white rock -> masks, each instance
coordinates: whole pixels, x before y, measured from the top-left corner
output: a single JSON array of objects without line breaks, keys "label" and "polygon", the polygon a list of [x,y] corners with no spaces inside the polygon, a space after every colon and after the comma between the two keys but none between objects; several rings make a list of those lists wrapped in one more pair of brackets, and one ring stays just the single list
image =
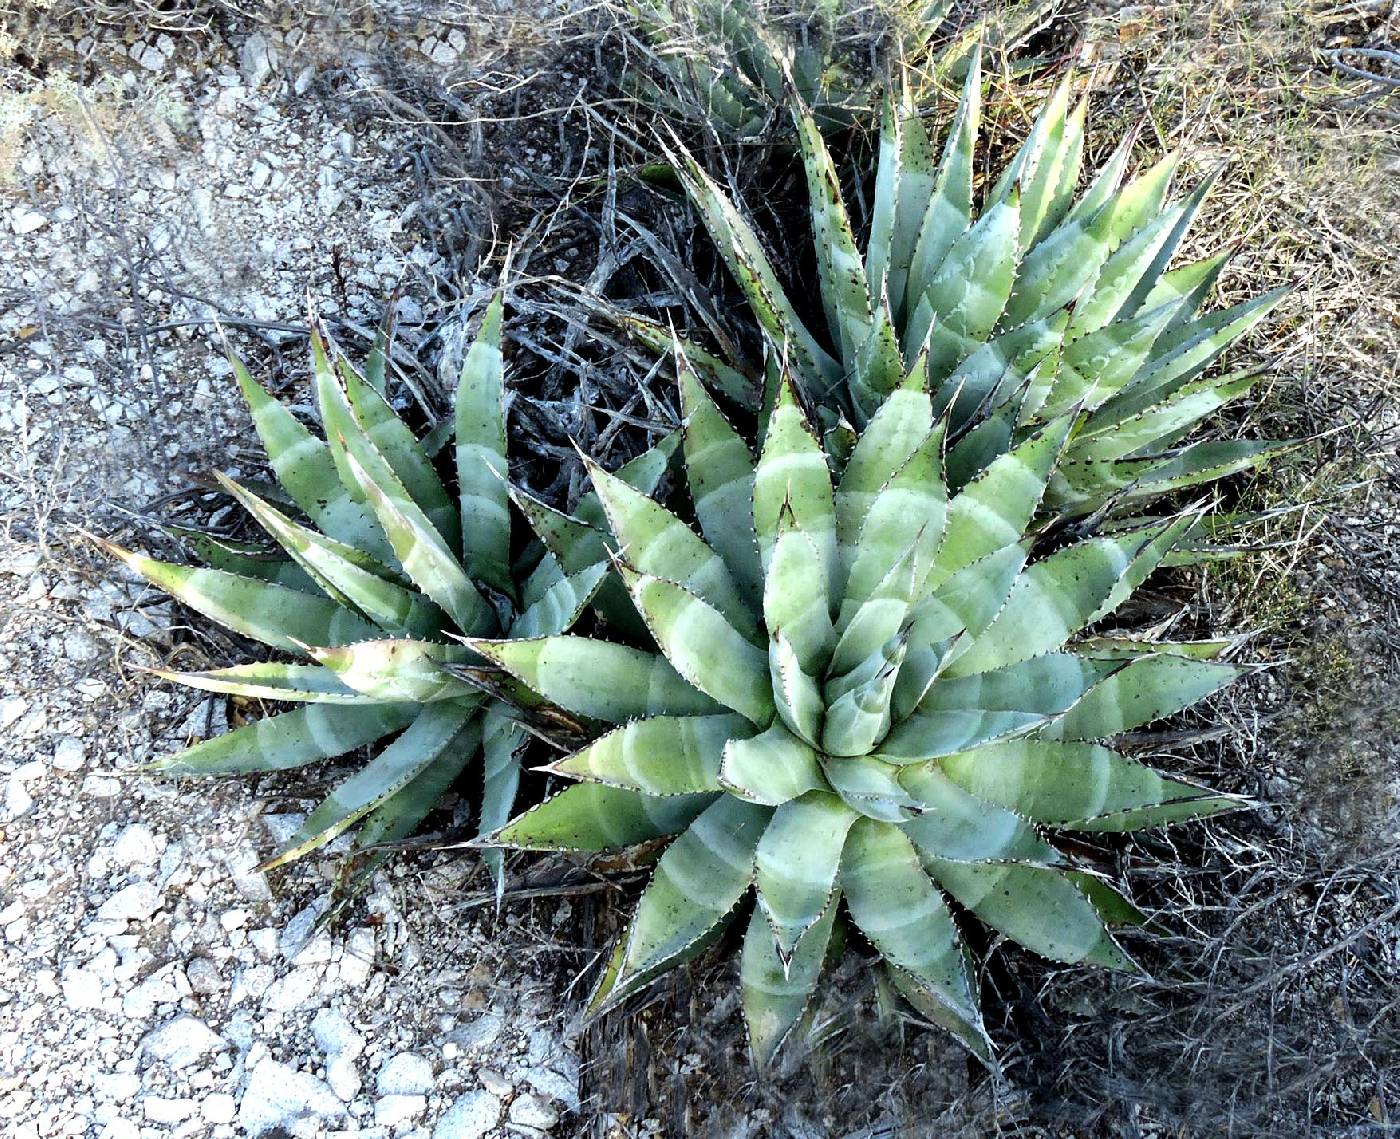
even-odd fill
[{"label": "white rock", "polygon": [[563,1102],[572,1110],[578,1111],[579,1105],[578,1079],[576,1072],[572,1078],[551,1069],[541,1068],[529,1070],[523,1073],[523,1080],[535,1090],[549,1098]]},{"label": "white rock", "polygon": [[196,1105],[192,1099],[171,1099],[149,1096],[143,1100],[142,1105],[148,1119],[155,1123],[172,1124],[179,1123],[194,1113]]},{"label": "white rock", "polygon": [[200,1114],[206,1122],[217,1125],[231,1123],[236,1116],[237,1106],[234,1097],[225,1093],[214,1093],[204,1098],[200,1103]]},{"label": "white rock", "polygon": [[260,33],[255,33],[246,40],[240,54],[241,75],[249,88],[257,88],[271,72],[272,65],[266,41]]},{"label": "white rock", "polygon": [[339,973],[341,982],[348,987],[359,988],[367,983],[372,972],[375,958],[375,935],[373,930],[366,927],[361,927],[352,931],[346,943],[341,961],[339,963]]},{"label": "white rock", "polygon": [[119,866],[143,866],[155,864],[159,857],[159,848],[154,834],[149,826],[141,823],[135,823],[126,827],[118,836],[113,848],[112,859]]},{"label": "white rock", "polygon": [[209,1053],[227,1048],[226,1042],[193,1015],[181,1015],[147,1034],[140,1043],[139,1051],[166,1064],[173,1069],[180,1069],[195,1063]]},{"label": "white rock", "polygon": [[92,636],[82,629],[76,629],[65,634],[63,639],[64,651],[68,659],[81,663],[93,661],[103,654],[102,645]]},{"label": "white rock", "polygon": [[47,217],[43,214],[25,207],[19,207],[12,211],[10,220],[13,232],[18,235],[27,235],[45,227],[48,223]]},{"label": "white rock", "polygon": [[263,1135],[277,1128],[289,1128],[303,1119],[312,1122],[340,1118],[344,1112],[341,1102],[324,1082],[308,1073],[297,1070],[265,1056],[254,1068],[239,1107],[238,1122],[250,1138]]},{"label": "white rock", "polygon": [[396,1094],[383,1097],[376,1102],[374,1114],[375,1124],[382,1127],[392,1127],[421,1115],[426,1110],[427,1102],[425,1095]]},{"label": "white rock", "polygon": [[86,761],[85,748],[80,740],[72,736],[66,736],[59,740],[54,750],[52,761],[52,766],[59,770],[70,772],[81,770]]},{"label": "white rock", "polygon": [[167,58],[152,46],[148,46],[141,52],[137,61],[145,70],[156,72],[163,70]]},{"label": "white rock", "polygon": [[326,963],[330,961],[333,949],[333,942],[328,929],[315,930],[315,925],[329,905],[323,898],[300,911],[288,922],[279,939],[279,948],[284,958],[293,965],[301,966]]},{"label": "white rock", "polygon": [[0,702],[0,731],[7,729],[19,720],[28,709],[28,701],[22,697],[11,697]]},{"label": "white rock", "polygon": [[157,971],[125,994],[122,1007],[123,1014],[130,1019],[148,1019],[157,1005],[177,1002],[188,988],[182,988],[173,964]]},{"label": "white rock", "polygon": [[488,1068],[480,1068],[477,1073],[478,1078],[483,1087],[490,1093],[503,1099],[509,1098],[515,1094],[515,1084],[498,1071]]},{"label": "white rock", "polygon": [[146,921],[159,909],[161,902],[160,892],[152,882],[142,881],[126,887],[110,898],[98,908],[97,919],[104,921]]},{"label": "white rock", "polygon": [[328,1060],[326,1067],[326,1081],[340,1099],[348,1103],[358,1095],[363,1083],[359,1074],[354,1058],[346,1054],[339,1054]]},{"label": "white rock", "polygon": [[310,1028],[319,1049],[328,1057],[344,1056],[354,1059],[364,1051],[365,1040],[353,1027],[348,1019],[338,1010],[327,1008],[319,1011],[311,1023]]},{"label": "white rock", "polygon": [[106,776],[90,775],[83,780],[80,789],[82,794],[91,798],[106,799],[114,798],[121,793],[122,785],[118,779]]},{"label": "white rock", "polygon": [[376,1081],[376,1087],[380,1096],[421,1094],[431,1090],[434,1082],[432,1063],[420,1054],[405,1052],[390,1057],[380,1069]]},{"label": "white rock", "polygon": [[485,1091],[473,1091],[460,1096],[438,1120],[432,1134],[433,1139],[479,1139],[500,1122],[503,1106],[498,1098]]},{"label": "white rock", "polygon": [[64,1000],[70,1009],[76,1010],[98,1008],[104,1001],[104,979],[94,972],[79,968],[64,971],[61,986]]},{"label": "white rock", "polygon": [[240,970],[235,974],[229,997],[229,1006],[234,1007],[246,1000],[260,998],[272,985],[275,978],[275,971],[268,965],[257,965]]},{"label": "white rock", "polygon": [[452,1032],[447,1038],[465,1051],[484,1050],[490,1047],[500,1034],[504,1026],[503,1017],[487,1011],[468,1024]]},{"label": "white rock", "polygon": [[321,967],[311,966],[294,969],[274,982],[267,990],[262,999],[264,1007],[277,1011],[289,1011],[312,1001],[316,996],[320,987],[324,971]]},{"label": "white rock", "polygon": [[11,778],[7,782],[3,808],[0,814],[5,820],[15,820],[28,813],[33,806],[34,801],[21,779],[17,778]]},{"label": "white rock", "polygon": [[114,1119],[109,1122],[99,1135],[99,1139],[141,1139],[141,1130],[136,1124],[124,1119]]},{"label": "white rock", "polygon": [[509,1114],[510,1122],[546,1131],[551,1129],[558,1123],[559,1113],[548,1101],[534,1094],[524,1094],[516,1098],[511,1105]]},{"label": "white rock", "polygon": [[141,1083],[140,1078],[135,1072],[114,1072],[112,1073],[99,1073],[93,1077],[93,1090],[99,1099],[113,1100],[119,1103],[125,1103],[135,1098],[139,1094]]},{"label": "white rock", "polygon": [[190,960],[186,967],[186,976],[193,992],[203,995],[210,995],[222,990],[223,982],[216,964],[210,959],[201,957]]}]

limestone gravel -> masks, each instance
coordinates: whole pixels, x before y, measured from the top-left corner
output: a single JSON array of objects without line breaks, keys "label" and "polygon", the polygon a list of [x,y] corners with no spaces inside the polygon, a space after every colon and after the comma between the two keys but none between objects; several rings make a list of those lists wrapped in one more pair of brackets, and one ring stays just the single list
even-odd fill
[{"label": "limestone gravel", "polygon": [[[314,84],[377,85],[385,41],[350,38],[315,52],[269,28],[252,37],[153,34],[127,45],[118,30],[78,46],[90,68],[25,75],[0,116],[0,155],[16,154],[13,169],[0,169],[0,263],[8,267],[0,310],[0,535],[0,1134],[15,1139],[222,1139],[340,1134],[376,1139],[449,1139],[516,1134],[576,1105],[579,1069],[564,1011],[482,928],[448,910],[481,871],[469,858],[395,862],[337,924],[322,923],[339,848],[270,879],[256,869],[301,823],[317,789],[313,778],[174,783],[138,774],[139,765],[228,726],[228,705],[151,680],[132,666],[199,667],[227,646],[184,628],[170,603],[94,554],[75,527],[143,544],[158,538],[163,499],[211,468],[256,471],[256,446],[210,325],[213,316],[261,321],[256,342],[230,320],[239,348],[292,369],[291,401],[306,401],[296,371],[307,290],[339,318],[369,329],[393,285],[406,281],[403,314],[419,320],[436,302],[419,284],[444,269],[415,218],[417,189],[405,155],[412,129],[341,118],[343,100],[311,97]],[[401,47],[421,64],[457,62],[468,44],[460,31],[425,24],[427,39]]]}]

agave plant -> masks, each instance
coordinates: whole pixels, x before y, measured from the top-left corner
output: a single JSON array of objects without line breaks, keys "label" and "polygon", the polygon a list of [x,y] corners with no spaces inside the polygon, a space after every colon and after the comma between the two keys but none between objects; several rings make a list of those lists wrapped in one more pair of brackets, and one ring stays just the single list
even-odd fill
[{"label": "agave plant", "polygon": [[[656,78],[637,70],[627,77],[649,104],[735,138],[753,138],[783,122],[782,110],[789,85],[796,90],[825,130],[842,129],[879,105],[870,82],[837,47],[868,37],[852,34],[852,25],[872,18],[871,8],[848,8],[835,0],[818,0],[782,14],[772,5],[710,0],[628,0],[626,10],[646,41]],[[874,7],[874,20],[885,25],[883,52],[933,79],[936,35],[952,8],[951,0],[901,0]]]},{"label": "agave plant", "polygon": [[[921,375],[948,427],[947,475],[953,489],[1070,410],[1078,417],[1043,502],[1045,511],[1075,517],[1141,508],[1142,500],[1250,468],[1277,451],[1280,444],[1249,441],[1185,441],[1202,418],[1250,390],[1253,374],[1207,374],[1224,350],[1265,316],[1284,294],[1281,289],[1221,311],[1202,312],[1227,254],[1170,267],[1209,188],[1210,178],[1181,201],[1168,196],[1179,155],[1169,155],[1123,185],[1134,139],[1127,138],[1076,199],[1084,142],[1085,102],[1073,108],[1067,77],[1041,111],[1028,137],[974,210],[974,146],[978,136],[981,93],[980,49],[973,51],[962,97],[938,163],[920,115],[886,99],[863,250],[818,121],[799,98],[790,99],[807,179],[824,330],[808,327],[754,228],[697,161],[677,143],[671,161],[752,311],[773,361],[785,353],[801,392],[824,411],[822,425],[838,437],[862,426],[911,370]],[[749,409],[771,406],[778,369],[760,372],[689,343],[686,354],[710,384]],[[638,316],[625,316],[624,323],[659,352],[669,348],[669,330]]]},{"label": "agave plant", "polygon": [[[446,668],[482,663],[458,639],[461,635],[527,637],[562,633],[573,624],[610,572],[601,542],[590,560],[581,546],[568,570],[550,553],[519,575],[513,570],[501,345],[503,297],[493,298],[461,368],[453,419],[421,441],[385,400],[385,336],[361,373],[312,325],[313,382],[325,438],[318,438],[232,359],[234,371],[278,482],[262,495],[222,475],[219,482],[278,544],[276,553],[202,534],[188,535],[207,564],[203,568],[164,562],[108,545],[130,568],[187,605],[236,632],[301,660],[276,659],[198,672],[157,672],[166,679],[207,691],[299,706],[248,724],[153,764],[153,770],[174,775],[223,775],[295,768],[393,738],[318,805],[272,867],[319,848],[352,827],[361,849],[408,836],[477,756],[482,756],[480,824],[489,831],[509,818],[519,782],[520,710]],[[673,448],[668,442],[618,472],[644,489],[656,486]],[[433,455],[455,436],[455,486],[441,478]],[[541,526],[557,525],[552,510],[515,494]],[[583,520],[599,511],[596,502],[583,502]],[[490,857],[500,881],[500,855]]]},{"label": "agave plant", "polygon": [[1233,680],[1241,670],[1216,660],[1226,643],[1168,643],[1090,631],[1128,598],[1193,523],[1193,515],[1070,543],[1036,524],[1037,508],[1069,448],[1075,412],[1057,415],[951,495],[944,474],[945,429],[920,367],[910,370],[886,396],[843,462],[825,453],[789,379],[780,382],[758,462],[681,358],[685,469],[700,533],[661,503],[594,467],[621,578],[660,652],[578,635],[471,640],[473,647],[557,707],[616,727],[547,769],[577,782],[482,840],[485,845],[593,852],[647,842],[669,842],[593,997],[593,1010],[607,1008],[714,943],[753,891],[741,963],[743,1006],[755,1060],[766,1063],[800,1019],[848,923],[881,954],[890,983],[984,1060],[992,1057],[954,904],[992,929],[1053,960],[1127,969],[1132,963],[1108,927],[1141,917],[1120,892],[1055,846],[1059,833],[1125,831],[1209,815],[1241,801],[1156,772],[1101,742],[1181,709]]}]

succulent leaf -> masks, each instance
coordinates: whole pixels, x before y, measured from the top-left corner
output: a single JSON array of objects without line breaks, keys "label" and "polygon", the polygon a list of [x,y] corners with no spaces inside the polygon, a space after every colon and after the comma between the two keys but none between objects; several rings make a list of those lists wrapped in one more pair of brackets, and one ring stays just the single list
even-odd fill
[{"label": "succulent leaf", "polygon": [[779,956],[788,961],[801,940],[821,918],[832,901],[846,836],[857,816],[839,797],[825,791],[810,791],[777,807],[758,842],[755,854],[755,882],[758,904],[771,924]]},{"label": "succulent leaf", "polygon": [[380,627],[412,636],[432,635],[441,629],[446,619],[441,610],[428,599],[387,579],[366,565],[366,559],[354,549],[300,525],[229,478],[219,475],[219,484],[239,502],[295,560],[329,598],[352,612],[362,612]]},{"label": "succulent leaf", "polygon": [[781,386],[755,475],[752,514],[765,573],[771,560],[780,515],[789,511],[793,522],[815,543],[829,582],[836,580],[836,524],[831,476],[825,454],[798,405],[793,385],[786,378]]},{"label": "succulent leaf", "polygon": [[[484,835],[496,831],[508,821],[514,806],[520,782],[521,770],[518,754],[526,739],[525,733],[504,705],[494,703],[481,718],[482,782],[482,796],[479,817],[480,830]],[[504,889],[504,852],[497,847],[483,851],[484,859],[496,883],[498,901]]]},{"label": "succulent leaf", "polygon": [[308,650],[313,659],[330,670],[349,688],[378,700],[427,704],[445,700],[480,702],[480,692],[441,667],[445,663],[464,663],[469,655],[461,647],[432,642],[397,638],[362,642],[326,649],[312,647]]},{"label": "succulent leaf", "polygon": [[338,645],[374,636],[375,627],[330,599],[311,597],[300,591],[269,582],[239,576],[219,570],[191,567],[160,561],[104,543],[109,552],[154,585],[205,616],[241,634],[285,652],[301,653],[305,644]]},{"label": "succulent leaf", "polygon": [[1020,944],[1052,960],[1091,963],[1119,970],[1132,970],[1134,966],[1106,928],[1095,907],[1073,881],[1055,868],[1016,864],[967,863],[930,859],[925,862],[931,874],[959,903],[976,914],[978,918]]},{"label": "succulent leaf", "polygon": [[445,751],[460,744],[462,734],[471,731],[470,723],[475,714],[475,707],[453,701],[424,706],[402,734],[367,764],[336,786],[322,803],[312,811],[288,848],[264,865],[266,870],[287,863],[326,844],[407,786]]},{"label": "succulent leaf", "polygon": [[504,299],[499,291],[488,304],[476,338],[467,352],[460,371],[455,404],[455,450],[464,561],[469,574],[508,594],[514,589],[509,567],[511,529],[508,502],[508,467],[504,405],[504,362],[501,342]]},{"label": "succulent leaf", "polygon": [[654,715],[704,715],[725,710],[716,702],[686,682],[662,656],[621,645],[580,637],[559,635],[517,640],[466,642],[470,646],[548,700],[569,711],[613,723]]},{"label": "succulent leaf", "polygon": [[1130,813],[1144,825],[1153,825],[1154,809],[1166,806],[1171,809],[1190,804],[1203,813],[1239,804],[1234,798],[1215,795],[1193,784],[1167,778],[1104,747],[1086,743],[1030,739],[1000,743],[940,759],[939,769],[960,787],[983,800],[1000,805],[1038,823],[1077,829],[1086,822],[1090,829],[1111,829],[1092,824],[1100,817]]},{"label": "succulent leaf", "polygon": [[908,972],[943,1003],[969,1022],[981,1024],[958,933],[944,899],[925,871],[909,838],[895,825],[861,817],[851,827],[840,876],[844,897],[855,923],[887,960]]},{"label": "succulent leaf", "polygon": [[[315,665],[266,662],[159,676],[201,689],[248,699],[298,702],[303,707],[261,719],[152,765],[172,774],[221,774],[288,769],[386,741],[313,812],[302,834],[269,865],[281,865],[356,827],[360,885],[389,853],[383,846],[408,838],[472,761],[482,758],[480,825],[491,832],[505,825],[514,807],[524,730],[514,717],[559,725],[532,705],[511,708],[486,693],[520,694],[453,638],[460,634],[526,639],[526,673],[571,678],[568,651],[544,652],[594,603],[633,612],[620,582],[604,597],[609,572],[603,510],[594,495],[584,498],[574,519],[518,494],[517,501],[548,549],[543,557],[527,551],[521,581],[512,568],[501,343],[502,300],[498,293],[489,306],[478,339],[466,354],[454,415],[420,441],[385,398],[389,327],[382,328],[363,373],[350,364],[312,321],[311,346],[314,385],[325,439],[317,438],[233,361],[233,369],[283,490],[221,482],[291,557],[281,558],[236,540],[193,534],[189,541],[213,568],[180,567],[108,547],[151,582],[217,622],[280,650],[310,656]],[[711,711],[713,705],[656,658],[641,654],[654,668],[632,708],[608,685],[584,691],[585,697],[644,713],[672,698],[679,712]],[[627,465],[617,476],[653,490],[680,442],[672,435]],[[439,472],[435,456],[456,436],[456,477],[450,490]],[[501,888],[501,853],[490,849],[484,857]]]},{"label": "succulent leaf", "polygon": [[225,775],[290,769],[343,754],[369,744],[407,725],[417,712],[412,705],[376,702],[338,707],[318,702],[261,719],[152,763],[149,770],[172,775]]},{"label": "succulent leaf", "polygon": [[375,701],[348,687],[329,669],[319,665],[288,664],[279,662],[259,662],[239,666],[195,672],[179,672],[156,669],[148,670],[163,679],[201,690],[260,699],[315,703],[361,704]]},{"label": "succulent leaf", "polygon": [[794,735],[783,725],[775,724],[764,732],[752,737],[733,736],[724,745],[719,781],[726,790],[748,801],[769,806],[779,806],[824,786],[818,754],[811,745]]},{"label": "succulent leaf", "polygon": [[775,710],[765,653],[746,640],[720,612],[680,585],[651,575],[639,573],[624,565],[619,568],[634,601],[665,656],[679,675],[720,704],[742,714],[759,728],[771,722]]},{"label": "succulent leaf", "polygon": [[1061,861],[1060,853],[1037,834],[1033,826],[1014,812],[977,797],[957,786],[931,763],[901,769],[898,780],[925,808],[913,818],[900,823],[900,828],[916,846],[922,857],[972,863],[1012,861],[1051,865]]},{"label": "succulent leaf", "polygon": [[721,790],[720,773],[726,743],[743,739],[746,721],[733,713],[710,716],[659,716],[632,722],[614,729],[580,751],[551,765],[549,770],[568,777],[632,789],[653,796],[689,794]]},{"label": "succulent leaf", "polygon": [[252,414],[253,421],[277,479],[299,508],[327,535],[383,560],[392,560],[393,553],[378,524],[354,491],[342,482],[328,444],[316,438],[286,407],[270,396],[236,357],[229,355],[234,374]]},{"label": "succulent leaf", "polygon": [[839,895],[832,898],[814,924],[809,928],[788,957],[779,956],[771,926],[756,907],[749,922],[743,945],[741,964],[741,980],[744,1013],[755,1064],[761,1068],[768,1064],[809,1005],[823,969],[837,924]]},{"label": "succulent leaf", "polygon": [[755,849],[772,812],[730,796],[721,796],[713,801],[669,847],[658,862],[651,882],[642,895],[626,937],[624,955],[613,988],[625,992],[631,977],[648,975],[661,966],[684,959],[702,939],[728,918],[748,889],[753,878]]},{"label": "succulent leaf", "polygon": [[623,848],[682,831],[712,803],[725,801],[707,793],[658,797],[596,783],[583,783],[569,787],[518,817],[482,841],[494,845],[532,850],[555,850],[596,851]]}]

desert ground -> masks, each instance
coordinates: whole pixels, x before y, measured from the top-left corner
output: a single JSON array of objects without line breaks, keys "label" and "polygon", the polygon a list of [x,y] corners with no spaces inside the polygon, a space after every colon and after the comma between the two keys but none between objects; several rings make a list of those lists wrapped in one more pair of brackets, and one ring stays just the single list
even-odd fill
[{"label": "desert ground", "polygon": [[[1400,12],[1393,3],[1284,0],[1062,5],[1040,32],[1043,53],[1073,54],[1095,88],[1090,153],[1100,158],[1138,121],[1145,154],[1181,146],[1188,179],[1224,165],[1199,240],[1239,248],[1219,287],[1222,305],[1288,282],[1295,291],[1233,359],[1270,365],[1269,380],[1230,431],[1308,442],[1229,492],[1241,510],[1262,511],[1243,556],[1164,581],[1191,628],[1247,637],[1250,658],[1270,665],[1176,732],[1196,774],[1257,801],[1254,811],[1121,844],[1121,874],[1162,920],[1153,977],[1118,980],[1031,964],[999,973],[992,1031],[1006,1049],[1004,1078],[991,1081],[944,1039],[887,1014],[851,973],[823,997],[823,1046],[759,1080],[746,1068],[729,961],[709,959],[661,984],[634,1014],[583,1024],[582,1001],[621,912],[609,889],[566,888],[522,858],[498,913],[480,860],[462,851],[422,849],[399,854],[334,922],[322,922],[344,846],[267,875],[255,869],[298,827],[331,772],[199,783],[159,780],[137,770],[152,759],[222,730],[241,709],[164,684],[141,670],[236,661],[235,643],[111,564],[86,534],[164,553],[177,548],[163,524],[219,524],[231,508],[207,489],[211,470],[259,475],[261,454],[223,352],[222,335],[291,403],[306,405],[307,300],[361,349],[395,296],[404,387],[432,407],[467,327],[488,297],[500,244],[522,242],[533,278],[596,288],[618,270],[615,201],[587,184],[632,159],[615,72],[625,54],[606,9],[536,3],[351,3],[301,10],[219,0],[90,0],[9,5],[0,34],[0,967],[0,1131],[17,1139],[230,1139],[237,1135],[433,1139],[511,1136],[1009,1136],[1384,1135],[1400,1126],[1400,478],[1394,447],[1400,420]],[[568,455],[570,438],[626,453],[665,428],[666,408],[618,398],[615,359],[559,325],[544,284],[521,306],[512,430],[528,453]],[[461,835],[470,811],[465,793],[434,816],[433,834]],[[584,403],[559,391],[561,373],[584,375]]]}]

